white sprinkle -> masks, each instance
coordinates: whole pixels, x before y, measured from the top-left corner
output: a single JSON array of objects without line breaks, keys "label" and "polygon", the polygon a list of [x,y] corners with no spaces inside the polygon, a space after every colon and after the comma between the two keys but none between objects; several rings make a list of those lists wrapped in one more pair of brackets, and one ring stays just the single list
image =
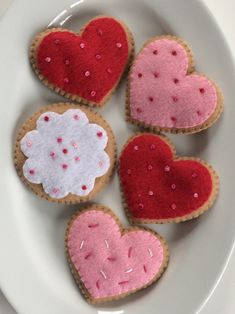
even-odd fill
[{"label": "white sprinkle", "polygon": [[150,248],[148,248],[148,251],[151,258],[153,257],[153,254]]},{"label": "white sprinkle", "polygon": [[121,48],[122,46],[122,44],[118,42],[119,43],[116,43],[117,48]]},{"label": "white sprinkle", "polygon": [[100,270],[101,275],[105,278],[103,279],[107,279],[107,276],[103,270]]},{"label": "white sprinkle", "polygon": [[133,270],[134,269],[130,268],[126,270],[125,273],[129,273],[133,271]]},{"label": "white sprinkle", "polygon": [[45,60],[48,64],[49,63],[51,62],[51,58],[50,57],[46,57]]},{"label": "white sprinkle", "polygon": [[84,244],[84,240],[82,240],[80,246],[80,248],[81,250]]},{"label": "white sprinkle", "polygon": [[106,247],[109,248],[109,244],[107,240],[104,240]]}]

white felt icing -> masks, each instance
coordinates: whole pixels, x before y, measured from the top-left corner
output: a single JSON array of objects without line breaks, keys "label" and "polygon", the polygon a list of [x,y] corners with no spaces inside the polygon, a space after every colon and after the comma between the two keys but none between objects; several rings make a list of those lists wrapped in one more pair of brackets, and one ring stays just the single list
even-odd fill
[{"label": "white felt icing", "polygon": [[84,196],[90,193],[94,187],[96,178],[104,175],[108,170],[110,166],[110,159],[108,155],[104,150],[108,141],[108,137],[106,131],[99,125],[90,123],[85,113],[78,109],[70,109],[61,115],[54,112],[47,112],[42,114],[37,121],[37,125],[36,129],[27,133],[21,140],[21,150],[28,159],[24,162],[23,172],[28,181],[38,184],[42,184],[44,191],[54,198],[62,198],[66,196],[70,193],[80,196]]}]

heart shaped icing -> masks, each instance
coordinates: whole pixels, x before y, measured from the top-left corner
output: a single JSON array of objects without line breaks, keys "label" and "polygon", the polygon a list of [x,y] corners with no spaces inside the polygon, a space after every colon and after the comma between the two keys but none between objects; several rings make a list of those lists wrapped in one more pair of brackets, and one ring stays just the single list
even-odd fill
[{"label": "heart shaped icing", "polygon": [[130,121],[151,129],[155,131],[163,131],[175,133],[181,132],[186,133],[193,133],[209,127],[213,123],[217,120],[222,110],[222,95],[214,83],[204,76],[197,74],[194,70],[191,51],[187,45],[179,39],[169,36],[154,39],[146,44],[137,56],[130,71],[127,109]]},{"label": "heart shaped icing", "polygon": [[69,262],[76,280],[79,284],[82,291],[90,302],[96,303],[120,298],[152,284],[155,280],[161,276],[168,262],[168,250],[164,240],[156,233],[146,228],[142,228],[132,227],[125,230],[111,211],[105,207],[95,205],[74,215],[68,226],[66,237],[66,244]]},{"label": "heart shaped icing", "polygon": [[188,220],[197,217],[209,208],[213,203],[216,197],[218,190],[218,176],[212,167],[199,159],[183,157],[181,158],[175,156],[175,152],[173,147],[165,137],[144,133],[135,136],[128,141],[121,154],[120,159],[119,172],[121,185],[126,209],[130,220],[134,222],[157,223],[176,222]]},{"label": "heart shaped icing", "polygon": [[109,17],[98,17],[93,19],[85,26],[80,35],[69,30],[57,28],[47,30],[36,37],[33,42],[31,48],[31,62],[39,78],[49,87],[68,98],[81,102],[96,105],[101,105],[106,102],[108,98],[119,82],[124,71],[129,62],[129,58],[133,51],[132,37],[129,31],[121,22]]}]

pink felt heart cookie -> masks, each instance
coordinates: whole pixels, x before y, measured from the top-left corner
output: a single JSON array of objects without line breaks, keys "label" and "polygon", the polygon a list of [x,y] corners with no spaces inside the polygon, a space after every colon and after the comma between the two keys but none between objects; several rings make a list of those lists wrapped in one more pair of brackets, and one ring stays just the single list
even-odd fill
[{"label": "pink felt heart cookie", "polygon": [[32,43],[30,51],[30,60],[34,70],[41,81],[56,92],[72,100],[96,106],[102,106],[108,99],[115,89],[130,61],[134,48],[132,35],[125,25],[119,21],[111,17],[101,16],[93,19],[82,29],[80,34],[73,32],[73,31],[60,28],[49,29],[36,36]]},{"label": "pink felt heart cookie", "polygon": [[98,205],[92,205],[92,206],[75,214],[69,222],[66,234],[66,245],[68,260],[74,277],[81,289],[87,300],[92,303],[97,303],[121,298],[135,292],[148,286],[158,279],[164,271],[168,263],[168,249],[164,239],[152,230],[145,228],[130,227],[126,229],[122,227],[116,216],[108,208]]},{"label": "pink felt heart cookie", "polygon": [[214,169],[208,164],[197,158],[176,156],[174,147],[166,137],[145,133],[141,133],[129,139],[122,151],[119,164],[119,173],[125,208],[130,221],[134,223],[164,223],[185,221],[197,217],[202,214],[211,207],[215,200],[218,192],[218,176]]},{"label": "pink felt heart cookie", "polygon": [[129,121],[154,131],[161,131],[175,133],[196,133],[211,126],[219,117],[223,108],[223,102],[222,95],[217,86],[213,82],[203,75],[200,75],[194,71],[193,58],[189,47],[181,39],[171,36],[162,36],[154,38],[146,43],[135,59],[130,72],[127,93],[127,116]]}]

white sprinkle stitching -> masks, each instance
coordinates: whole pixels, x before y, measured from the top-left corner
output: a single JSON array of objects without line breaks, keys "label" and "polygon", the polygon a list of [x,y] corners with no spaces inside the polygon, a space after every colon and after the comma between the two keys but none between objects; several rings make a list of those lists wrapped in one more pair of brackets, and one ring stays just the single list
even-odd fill
[{"label": "white sprinkle stitching", "polygon": [[107,240],[104,240],[106,247],[109,248],[109,244]]},{"label": "white sprinkle stitching", "polygon": [[105,278],[103,279],[107,279],[107,276],[103,270],[100,270],[101,275]]},{"label": "white sprinkle stitching", "polygon": [[151,258],[153,257],[153,254],[150,248],[148,248],[148,251]]},{"label": "white sprinkle stitching", "polygon": [[81,250],[84,244],[84,240],[82,240],[80,246],[80,248]]},{"label": "white sprinkle stitching", "polygon": [[133,271],[133,270],[134,269],[130,268],[126,270],[125,273],[129,273]]}]

